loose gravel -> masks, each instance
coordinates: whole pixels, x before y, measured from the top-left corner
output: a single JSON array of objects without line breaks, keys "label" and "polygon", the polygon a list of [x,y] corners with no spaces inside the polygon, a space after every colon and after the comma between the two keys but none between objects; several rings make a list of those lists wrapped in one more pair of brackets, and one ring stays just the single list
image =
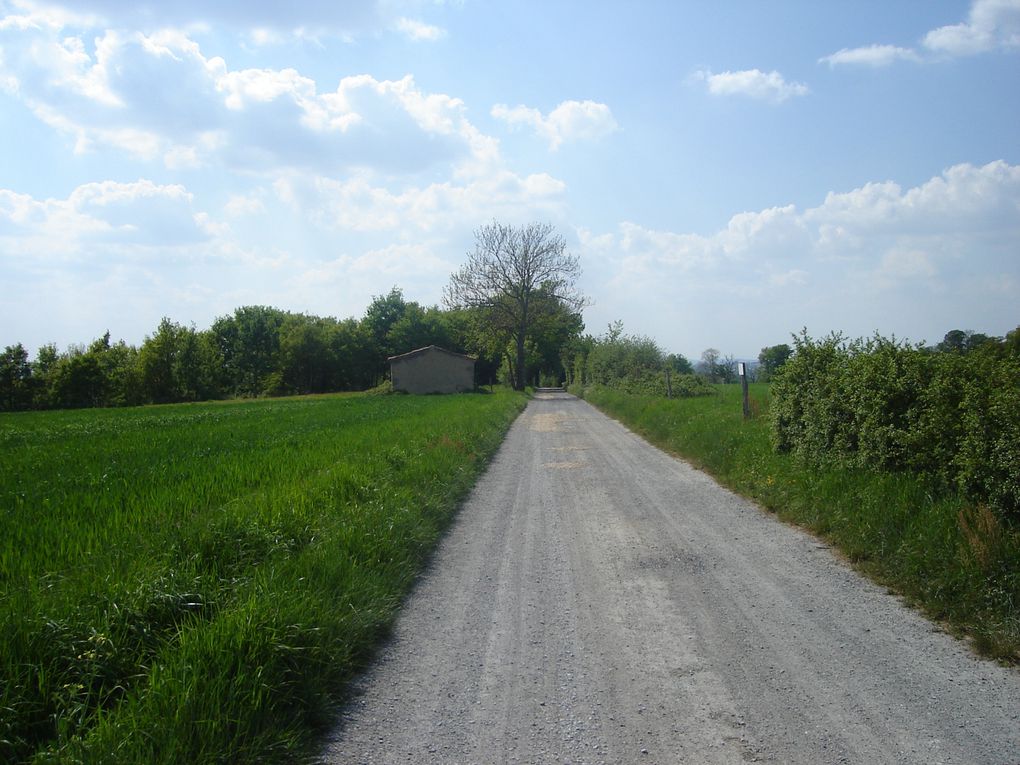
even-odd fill
[{"label": "loose gravel", "polygon": [[643,763],[976,763],[1020,765],[1020,672],[977,658],[962,644],[847,567],[818,539],[788,526],[686,464],[657,450],[586,403],[566,394],[540,394],[522,414],[425,572],[374,667],[358,680],[322,760],[326,763]]}]

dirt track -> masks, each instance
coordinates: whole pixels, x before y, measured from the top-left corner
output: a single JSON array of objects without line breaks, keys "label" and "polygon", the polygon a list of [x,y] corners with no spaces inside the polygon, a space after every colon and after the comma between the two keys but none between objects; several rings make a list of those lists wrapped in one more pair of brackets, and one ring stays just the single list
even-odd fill
[{"label": "dirt track", "polygon": [[584,403],[563,393],[535,399],[515,425],[419,584],[378,663],[359,683],[323,760],[332,763],[830,763],[1020,763],[1020,673],[974,658],[965,647],[844,566],[820,541],[784,525],[686,465],[663,454]]}]

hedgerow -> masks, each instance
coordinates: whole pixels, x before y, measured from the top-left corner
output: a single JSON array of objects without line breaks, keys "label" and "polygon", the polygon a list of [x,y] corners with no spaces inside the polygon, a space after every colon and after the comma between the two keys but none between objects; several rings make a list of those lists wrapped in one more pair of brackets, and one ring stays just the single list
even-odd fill
[{"label": "hedgerow", "polygon": [[714,390],[706,380],[692,373],[690,363],[679,354],[668,355],[649,337],[622,334],[622,323],[616,321],[605,338],[586,338],[585,348],[574,348],[571,385],[577,391],[589,386],[599,386],[637,395],[668,396],[679,398],[713,394]]},{"label": "hedgerow", "polygon": [[839,333],[815,341],[804,332],[794,338],[795,353],[777,375],[772,388],[772,437],[775,448],[816,464],[836,464],[888,471],[909,471],[927,479],[943,490],[960,490],[970,501],[991,506],[1002,519],[1020,520],[1020,357],[995,343],[967,353],[937,351],[878,336],[849,342]]}]

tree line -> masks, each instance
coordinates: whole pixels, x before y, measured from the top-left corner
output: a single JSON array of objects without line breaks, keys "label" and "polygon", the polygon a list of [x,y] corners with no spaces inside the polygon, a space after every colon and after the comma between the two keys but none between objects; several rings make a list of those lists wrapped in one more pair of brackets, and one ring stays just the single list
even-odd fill
[{"label": "tree line", "polygon": [[389,357],[432,344],[476,356],[476,383],[504,381],[518,389],[542,379],[564,379],[560,349],[584,329],[580,311],[587,301],[574,287],[580,274],[579,259],[566,251],[566,242],[549,224],[507,225],[495,221],[475,231],[475,247],[464,266],[452,275],[444,296],[445,309],[405,300],[399,287],[374,298],[361,320],[315,316],[256,305],[240,307],[202,331],[164,318],[139,347],[111,340],[109,332],[87,345],[73,345],[61,353],[53,343],[42,346],[33,360],[21,342],[5,348],[0,360],[0,410],[117,406],[195,401],[228,397],[301,394],[369,389],[386,379]]},{"label": "tree line", "polygon": [[696,373],[696,367],[680,353],[666,353],[654,340],[646,336],[625,334],[622,321],[618,320],[610,324],[605,335],[598,337],[587,335],[575,337],[562,348],[562,362],[568,386],[604,386],[636,394],[672,396],[691,396],[711,393],[712,389],[706,377]]},{"label": "tree line", "polygon": [[[164,318],[139,346],[112,340],[108,332],[87,345],[73,345],[61,352],[54,343],[40,347],[33,360],[21,342],[6,347],[0,357],[0,410],[126,406],[231,398],[363,390],[379,385],[387,378],[388,357],[433,344],[458,352],[476,354],[476,379],[480,385],[510,379],[515,348],[508,346],[477,310],[430,307],[405,299],[401,289],[394,287],[388,294],[375,297],[361,319],[339,319],[292,312],[265,306],[243,306],[202,330]],[[534,327],[526,342],[526,361],[536,374],[560,375],[559,345],[583,327],[579,315],[552,310],[550,319]]]}]

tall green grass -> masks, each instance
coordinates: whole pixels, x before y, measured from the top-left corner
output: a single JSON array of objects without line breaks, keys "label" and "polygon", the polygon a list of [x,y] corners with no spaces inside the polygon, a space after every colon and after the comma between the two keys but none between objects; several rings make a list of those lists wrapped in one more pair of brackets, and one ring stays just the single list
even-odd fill
[{"label": "tall green grass", "polygon": [[327,724],[343,683],[369,656],[451,515],[525,401],[519,394],[440,397],[348,396],[107,410],[0,415],[0,762],[71,763],[273,762],[303,758],[318,727]]},{"label": "tall green grass", "polygon": [[768,384],[751,385],[752,407],[757,416],[743,421],[739,386],[716,386],[716,396],[677,400],[626,394],[600,387],[580,391],[587,400],[658,445],[680,455],[713,475],[722,483],[751,498],[785,520],[804,526],[826,538],[861,570],[903,596],[960,635],[967,636],[981,653],[1012,663],[1020,662],[1020,529],[1007,526],[987,508],[969,503],[958,494],[939,493],[931,483],[912,475],[887,473],[861,468],[813,467],[792,455],[776,453],[772,447],[767,413],[770,401]]}]

